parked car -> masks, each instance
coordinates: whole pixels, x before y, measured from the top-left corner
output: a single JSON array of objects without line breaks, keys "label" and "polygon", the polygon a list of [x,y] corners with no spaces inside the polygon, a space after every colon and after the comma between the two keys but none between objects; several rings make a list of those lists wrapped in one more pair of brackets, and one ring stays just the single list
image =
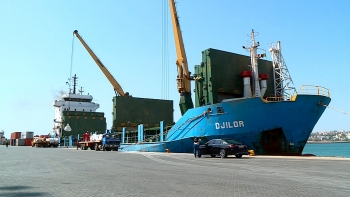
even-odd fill
[{"label": "parked car", "polygon": [[247,155],[249,154],[247,146],[239,142],[237,142],[232,139],[212,139],[199,147],[200,151],[200,156],[203,155],[211,155],[211,157],[216,157],[218,154],[221,158],[225,158],[229,155],[234,155],[238,158],[242,158],[242,155]]}]

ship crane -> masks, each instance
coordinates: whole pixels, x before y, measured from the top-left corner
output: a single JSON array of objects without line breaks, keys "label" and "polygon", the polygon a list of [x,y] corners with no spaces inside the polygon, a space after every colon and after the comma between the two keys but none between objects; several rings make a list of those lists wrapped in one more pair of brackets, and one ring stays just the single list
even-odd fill
[{"label": "ship crane", "polygon": [[123,89],[122,88],[112,75],[103,64],[95,54],[85,42],[81,36],[79,34],[77,30],[76,30],[72,33],[75,34],[80,41],[96,63],[107,78],[112,85],[117,96],[129,96],[129,93],[127,92],[124,93]]},{"label": "ship crane", "polygon": [[275,84],[274,82],[275,88],[275,97],[281,97],[284,99],[282,100],[291,99],[295,94],[296,96],[296,90],[293,82],[281,52],[281,48],[280,41],[278,41],[276,45],[276,43],[272,43],[269,47],[269,51],[272,59],[274,71],[275,71]]},{"label": "ship crane", "polygon": [[181,114],[184,115],[187,110],[193,108],[193,103],[191,95],[191,80],[193,80],[193,76],[191,76],[191,74],[188,69],[188,66],[187,59],[184,46],[180,27],[177,13],[174,0],[169,0],[169,2],[173,28],[175,44],[176,48],[177,58],[176,62],[178,74],[177,79],[177,87],[178,91],[180,94],[180,100],[179,107],[180,105]]}]

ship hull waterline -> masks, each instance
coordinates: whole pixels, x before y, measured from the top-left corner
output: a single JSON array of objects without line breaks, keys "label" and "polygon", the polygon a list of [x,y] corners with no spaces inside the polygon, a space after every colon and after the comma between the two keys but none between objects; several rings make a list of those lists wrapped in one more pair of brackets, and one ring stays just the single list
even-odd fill
[{"label": "ship hull waterline", "polygon": [[205,141],[217,138],[231,138],[242,143],[247,145],[249,149],[254,150],[255,154],[262,155],[301,155],[304,147],[314,127],[331,100],[329,97],[318,95],[298,95],[294,101],[265,102],[259,98],[245,98],[233,99],[230,101],[204,106],[188,110],[172,128],[167,134],[166,141],[150,143],[142,142],[135,144],[121,144],[122,151],[170,152],[179,153],[193,153],[193,138],[198,137]]}]

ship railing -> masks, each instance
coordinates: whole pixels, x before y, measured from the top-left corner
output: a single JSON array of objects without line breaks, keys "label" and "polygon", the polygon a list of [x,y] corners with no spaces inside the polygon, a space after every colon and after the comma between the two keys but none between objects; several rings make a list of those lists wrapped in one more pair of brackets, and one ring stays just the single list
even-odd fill
[{"label": "ship railing", "polygon": [[[189,124],[194,121],[200,118],[205,116],[206,114],[207,113],[203,113],[203,114],[196,116],[192,118],[187,119],[187,120],[175,128],[173,127],[170,129],[164,132],[163,135],[167,135],[168,133],[174,129],[175,130],[179,129],[180,127],[184,125]],[[144,141],[139,141],[135,143],[135,142],[127,146],[122,147],[121,149],[136,145],[142,143],[149,142],[149,141],[154,139],[160,137],[160,133],[158,134],[153,136],[143,140]],[[168,138],[172,136],[172,135],[176,133],[175,132],[170,136]]]},{"label": "ship railing", "polygon": [[[200,119],[202,117],[206,117],[204,116],[208,113],[206,112],[203,113],[203,114],[196,116],[187,120],[183,123],[177,127],[174,128],[174,130],[176,130],[180,129],[183,125],[192,123],[193,122],[196,120]],[[167,139],[168,139],[176,133],[174,132],[173,134],[167,137]],[[186,135],[189,131],[191,129],[187,129],[189,130],[184,134],[182,135]],[[197,123],[198,125],[199,120],[198,122],[191,127],[191,128],[194,127]],[[167,132],[169,132],[173,130],[173,127],[172,129]]]},{"label": "ship railing", "polygon": [[326,88],[321,86],[307,85],[302,85],[300,89],[297,93],[297,94],[292,95],[278,96],[273,96],[267,97],[263,100],[266,102],[274,102],[291,101],[295,101],[298,94],[301,95],[301,94],[314,95],[318,95],[330,97],[330,93],[329,89]]},{"label": "ship railing", "polygon": [[174,130],[172,129],[176,130],[183,126],[183,125],[188,124],[194,121],[195,120],[196,120],[201,117],[205,115],[205,113],[202,114],[198,116],[196,116],[192,118],[187,119],[186,121],[176,127],[175,127],[170,130]]},{"label": "ship railing", "polygon": [[302,85],[299,91],[298,90],[298,94],[302,94],[315,95],[325,96],[330,97],[330,93],[329,89],[326,88],[321,86],[307,85]]}]

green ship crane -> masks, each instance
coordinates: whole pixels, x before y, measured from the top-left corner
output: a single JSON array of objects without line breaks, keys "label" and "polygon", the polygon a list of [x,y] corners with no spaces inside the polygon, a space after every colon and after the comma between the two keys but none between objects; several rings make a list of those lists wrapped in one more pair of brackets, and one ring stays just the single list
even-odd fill
[{"label": "green ship crane", "polygon": [[191,74],[188,69],[188,66],[187,59],[184,46],[180,27],[176,9],[174,0],[169,0],[172,22],[173,29],[175,42],[177,57],[176,63],[178,72],[177,81],[177,87],[180,94],[180,100],[179,107],[180,105],[181,114],[184,115],[187,110],[193,108],[193,103],[191,95],[191,80],[193,80],[193,76],[191,76]]},{"label": "green ship crane", "polygon": [[107,78],[112,85],[117,96],[129,96],[129,93],[127,92],[124,93],[123,89],[122,88],[112,75],[103,64],[95,54],[85,42],[81,36],[79,34],[77,30],[76,30],[72,33],[75,34],[80,41],[96,63]]}]

